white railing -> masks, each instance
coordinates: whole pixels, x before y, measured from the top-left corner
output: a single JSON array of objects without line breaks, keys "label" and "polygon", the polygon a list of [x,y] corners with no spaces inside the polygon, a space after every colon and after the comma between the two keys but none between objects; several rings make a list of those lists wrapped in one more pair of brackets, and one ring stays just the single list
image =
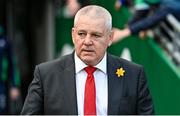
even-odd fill
[{"label": "white railing", "polygon": [[159,26],[154,31],[155,35],[159,37],[160,39],[160,43],[162,47],[163,47],[170,58],[174,61],[176,65],[180,66],[180,22],[171,14],[169,14],[166,19],[167,19],[167,23],[163,21],[164,22],[161,22]]}]

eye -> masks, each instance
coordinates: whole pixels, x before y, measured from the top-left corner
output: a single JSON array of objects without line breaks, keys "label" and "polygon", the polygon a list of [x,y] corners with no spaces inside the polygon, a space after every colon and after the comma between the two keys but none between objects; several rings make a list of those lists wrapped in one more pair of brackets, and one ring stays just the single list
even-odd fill
[{"label": "eye", "polygon": [[91,35],[95,38],[97,38],[101,37],[101,36],[97,34],[95,34]]},{"label": "eye", "polygon": [[82,32],[78,32],[78,35],[81,37],[85,37],[86,35],[86,33]]},{"label": "eye", "polygon": [[80,35],[80,36],[84,34],[84,33],[79,32],[78,35]]}]

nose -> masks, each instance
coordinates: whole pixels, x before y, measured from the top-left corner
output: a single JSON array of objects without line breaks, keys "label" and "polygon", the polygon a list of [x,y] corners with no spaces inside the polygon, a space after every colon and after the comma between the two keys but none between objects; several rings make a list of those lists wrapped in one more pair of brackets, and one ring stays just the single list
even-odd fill
[{"label": "nose", "polygon": [[87,35],[84,40],[84,44],[88,46],[91,45],[93,44],[91,43],[93,43],[90,35]]}]

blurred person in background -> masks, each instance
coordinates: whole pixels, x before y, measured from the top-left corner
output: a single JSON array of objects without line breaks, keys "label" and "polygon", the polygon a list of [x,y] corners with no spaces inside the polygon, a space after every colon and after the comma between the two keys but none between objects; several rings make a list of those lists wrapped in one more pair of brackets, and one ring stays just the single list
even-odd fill
[{"label": "blurred person in background", "polygon": [[152,12],[154,11],[159,7],[160,1],[161,0],[135,0],[134,7],[132,9],[133,11],[134,9],[133,14],[129,21],[128,22],[129,25],[135,23],[140,20],[148,16],[148,14],[149,16],[152,10]]},{"label": "blurred person in background", "polygon": [[75,16],[74,21],[74,26],[72,29],[72,40],[76,50],[72,53],[55,60],[37,65],[34,74],[34,78],[32,82],[29,87],[28,93],[22,110],[21,114],[25,115],[38,114],[55,114],[92,115],[132,114],[154,114],[154,109],[152,99],[148,86],[144,70],[142,66],[136,64],[112,55],[107,52],[107,48],[111,45],[113,37],[112,24],[112,18],[110,13],[104,8],[100,6],[94,5],[89,5],[79,10]]},{"label": "blurred person in background", "polygon": [[[10,41],[6,38],[4,34],[4,30],[2,26],[0,24],[0,114],[13,114],[20,113],[17,111],[11,112],[10,104],[12,104],[9,102],[15,102],[18,98],[20,95],[19,87],[18,86],[16,82],[15,73],[15,65],[14,67],[12,48]],[[13,108],[16,109],[17,106]]]},{"label": "blurred person in background", "polygon": [[77,11],[82,7],[89,4],[91,2],[88,0],[62,0],[63,12],[64,17],[69,18],[73,18]]},{"label": "blurred person in background", "polygon": [[114,6],[116,10],[120,10],[122,6],[124,6],[128,7],[132,6],[133,2],[132,0],[116,0]]},{"label": "blurred person in background", "polygon": [[[180,20],[180,13],[179,15],[180,9],[180,0],[159,0],[161,1],[155,0],[145,0],[145,1],[141,3],[145,3],[144,9],[142,11],[141,9],[136,11],[136,13],[131,20],[126,28],[121,30],[122,29],[114,28],[114,38],[113,42],[117,42],[123,39],[128,36],[133,35],[140,34],[140,32],[144,31],[153,27],[159,24],[160,22],[165,20],[168,14],[171,14],[177,18],[177,20]],[[154,10],[150,15],[149,12],[149,8],[151,7],[151,11],[152,10]]]},{"label": "blurred person in background", "polygon": [[73,17],[75,14],[80,8],[81,7],[79,2],[77,1],[79,0],[66,0],[65,3],[66,1],[64,8],[64,12],[63,12],[65,17]]}]

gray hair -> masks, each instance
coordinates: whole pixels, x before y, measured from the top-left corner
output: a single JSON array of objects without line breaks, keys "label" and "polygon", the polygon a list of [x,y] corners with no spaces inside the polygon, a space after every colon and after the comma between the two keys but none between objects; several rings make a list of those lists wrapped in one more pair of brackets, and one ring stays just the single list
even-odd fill
[{"label": "gray hair", "polygon": [[74,26],[75,26],[77,21],[80,16],[84,16],[85,15],[94,19],[103,18],[105,19],[106,28],[108,32],[111,32],[112,26],[112,17],[110,13],[104,8],[100,6],[94,5],[88,5],[88,6],[81,8],[76,14],[74,20]]}]

